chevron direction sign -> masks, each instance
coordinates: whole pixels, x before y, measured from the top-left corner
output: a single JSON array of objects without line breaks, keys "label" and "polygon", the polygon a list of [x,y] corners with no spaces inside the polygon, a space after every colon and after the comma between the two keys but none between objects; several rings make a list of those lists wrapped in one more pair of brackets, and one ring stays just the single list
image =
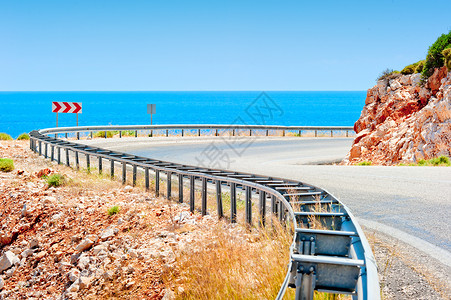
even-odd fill
[{"label": "chevron direction sign", "polygon": [[59,113],[82,113],[82,103],[72,102],[52,102],[52,112]]}]

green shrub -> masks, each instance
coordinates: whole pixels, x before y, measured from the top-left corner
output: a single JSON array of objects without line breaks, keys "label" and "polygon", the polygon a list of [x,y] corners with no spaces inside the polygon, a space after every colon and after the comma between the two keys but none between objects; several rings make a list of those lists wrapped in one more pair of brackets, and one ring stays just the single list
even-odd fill
[{"label": "green shrub", "polygon": [[120,209],[119,206],[116,205],[108,209],[108,215],[111,216],[115,214],[119,213]]},{"label": "green shrub", "polygon": [[443,155],[441,156],[427,160],[423,159],[419,160],[416,164],[412,164],[410,165],[417,166],[451,166],[451,161],[449,157]]},{"label": "green shrub", "polygon": [[[419,73],[422,71],[416,71],[418,70],[422,70],[424,64],[424,60],[421,60],[417,62],[409,65],[405,67],[401,70],[401,74],[407,75],[408,74]],[[418,67],[421,63],[421,67],[420,68]]]},{"label": "green shrub", "polygon": [[451,71],[451,48],[448,48],[444,50],[443,49],[442,54],[444,58],[444,63],[447,68],[448,71]]},{"label": "green shrub", "polygon": [[30,138],[28,134],[27,133],[23,133],[19,135],[17,139],[18,140],[29,140]]},{"label": "green shrub", "polygon": [[434,68],[439,68],[444,66],[444,57],[442,51],[446,49],[451,47],[451,31],[447,34],[443,34],[429,47],[428,52],[422,73],[422,80],[424,81],[428,79],[432,74]]},{"label": "green shrub", "polygon": [[14,170],[14,164],[12,159],[4,158],[0,158],[0,171],[5,172],[9,172],[13,170]]},{"label": "green shrub", "polygon": [[135,131],[133,130],[126,130],[121,132],[122,136],[133,136],[135,135]]},{"label": "green shrub", "polygon": [[420,159],[417,164],[419,165],[417,166],[423,166],[427,164],[427,161],[423,159]]},{"label": "green shrub", "polygon": [[451,164],[450,158],[446,156],[442,155],[442,156],[435,158],[433,158],[428,161],[431,165],[438,166],[450,166]]},{"label": "green shrub", "polygon": [[370,161],[364,161],[360,162],[356,165],[361,166],[368,166],[372,165],[372,162]]},{"label": "green shrub", "polygon": [[417,64],[416,68],[415,69],[415,73],[422,73],[424,66],[425,60],[420,60]]},{"label": "green shrub", "polygon": [[401,72],[391,69],[388,68],[383,71],[382,72],[378,77],[376,81],[382,80],[386,80],[393,79],[400,76],[399,73]]},{"label": "green shrub", "polygon": [[9,135],[5,133],[0,133],[0,140],[12,140],[12,137]]},{"label": "green shrub", "polygon": [[412,64],[410,65],[409,65],[405,67],[401,70],[401,74],[405,75],[409,74],[413,74],[414,73],[416,68],[416,64]]},{"label": "green shrub", "polygon": [[65,184],[66,182],[66,180],[64,176],[60,174],[52,174],[46,178],[47,183],[49,187],[57,187]]},{"label": "green shrub", "polygon": [[[94,137],[99,138],[105,138],[105,131],[99,131],[94,134]],[[107,131],[106,134],[107,134],[107,138],[112,138],[114,134],[113,133],[112,131]]]}]

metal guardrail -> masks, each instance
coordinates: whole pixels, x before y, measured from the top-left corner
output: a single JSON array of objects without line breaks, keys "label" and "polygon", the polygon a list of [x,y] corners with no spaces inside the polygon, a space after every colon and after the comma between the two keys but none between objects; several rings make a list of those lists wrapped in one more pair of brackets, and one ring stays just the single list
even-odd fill
[{"label": "metal guardrail", "polygon": [[[230,189],[230,222],[237,222],[237,189],[243,190],[245,197],[245,222],[252,226],[252,199],[258,195],[258,223],[261,227],[266,225],[268,211],[293,232],[293,240],[290,250],[290,260],[287,274],[276,299],[282,299],[288,287],[297,289],[295,299],[313,299],[314,290],[331,293],[352,295],[354,299],[380,299],[380,294],[376,263],[368,243],[359,225],[347,207],[326,190],[298,181],[247,173],[197,167],[153,159],[81,144],[71,141],[48,136],[50,134],[56,134],[89,131],[134,130],[137,137],[138,130],[168,130],[180,129],[185,130],[198,130],[199,136],[201,129],[217,130],[232,130],[248,130],[251,136],[253,130],[297,130],[338,130],[351,131],[352,127],[303,127],[281,126],[215,125],[162,125],[146,126],[98,126],[53,128],[30,132],[30,147],[34,152],[63,164],[62,149],[65,155],[65,165],[71,166],[71,157],[76,168],[80,168],[80,155],[85,156],[86,168],[90,170],[92,156],[97,159],[99,173],[103,173],[103,161],[110,161],[110,176],[114,177],[116,164],[122,165],[122,182],[126,184],[127,166],[132,166],[133,184],[136,185],[138,167],[144,172],[146,190],[150,188],[150,171],[155,179],[155,193],[159,197],[161,174],[166,175],[166,198],[172,199],[172,177],[178,176],[178,202],[184,202],[184,181],[188,179],[190,210],[194,213],[196,182],[201,184],[201,215],[207,215],[207,192],[208,184],[215,186],[217,214],[219,218],[226,217],[223,207],[222,194],[222,187]],[[312,229],[318,226],[322,229]]]},{"label": "metal guardrail", "polygon": [[[119,131],[119,137],[122,137],[122,131],[135,131],[135,138],[138,134],[138,131],[150,131],[150,136],[153,136],[153,131],[164,130],[166,131],[166,136],[169,136],[169,130],[181,130],[181,136],[185,136],[185,131],[197,130],[197,135],[201,136],[201,130],[214,130],[217,137],[219,134],[219,130],[226,130],[231,131],[233,137],[235,136],[238,130],[249,130],[249,136],[252,136],[254,131],[261,130],[265,131],[265,135],[269,136],[271,131],[281,131],[283,137],[288,131],[293,132],[297,132],[298,136],[302,136],[302,131],[313,131],[316,137],[318,136],[318,132],[330,132],[330,136],[333,137],[335,131],[344,131],[347,137],[349,136],[349,132],[354,132],[353,126],[276,126],[254,125],[215,125],[207,124],[187,125],[182,124],[178,125],[135,125],[101,126],[62,127],[39,130],[42,134],[57,133],[91,132],[91,138],[94,131]],[[79,138],[78,133],[76,138]],[[105,133],[105,138],[108,136]]]}]

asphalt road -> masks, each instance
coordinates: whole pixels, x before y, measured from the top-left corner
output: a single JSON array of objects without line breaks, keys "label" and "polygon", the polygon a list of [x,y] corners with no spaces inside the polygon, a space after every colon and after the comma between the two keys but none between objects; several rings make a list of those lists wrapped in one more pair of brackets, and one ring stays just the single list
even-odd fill
[{"label": "asphalt road", "polygon": [[407,243],[442,262],[446,266],[451,267],[451,178],[451,168],[439,167],[393,167],[371,166],[340,166],[328,164],[344,157],[352,143],[352,138],[279,138],[242,138],[233,141],[220,138],[160,138],[151,140],[143,138],[134,138],[85,141],[107,148],[143,156],[180,163],[207,166],[294,179],[324,188],[337,197],[349,207],[362,225],[383,232]]}]

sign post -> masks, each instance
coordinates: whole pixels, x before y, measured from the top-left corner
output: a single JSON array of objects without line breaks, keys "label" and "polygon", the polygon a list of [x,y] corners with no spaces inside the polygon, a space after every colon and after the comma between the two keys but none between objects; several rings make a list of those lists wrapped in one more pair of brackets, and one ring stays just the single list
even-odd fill
[{"label": "sign post", "polygon": [[[153,114],[155,114],[156,110],[156,104],[147,104],[147,114],[150,114],[151,116],[151,126],[153,122],[152,123],[153,119],[152,121]],[[153,135],[153,130],[151,130],[150,137],[154,136]]]},{"label": "sign post", "polygon": [[83,112],[82,111],[82,103],[72,102],[52,102],[52,112],[56,112],[56,127],[58,127],[58,113],[75,113],[76,115],[76,122],[78,127],[78,114]]},{"label": "sign post", "polygon": [[154,113],[155,115],[156,109],[156,104],[147,104],[147,114],[150,114],[151,116],[151,126],[152,124],[152,117]]}]

